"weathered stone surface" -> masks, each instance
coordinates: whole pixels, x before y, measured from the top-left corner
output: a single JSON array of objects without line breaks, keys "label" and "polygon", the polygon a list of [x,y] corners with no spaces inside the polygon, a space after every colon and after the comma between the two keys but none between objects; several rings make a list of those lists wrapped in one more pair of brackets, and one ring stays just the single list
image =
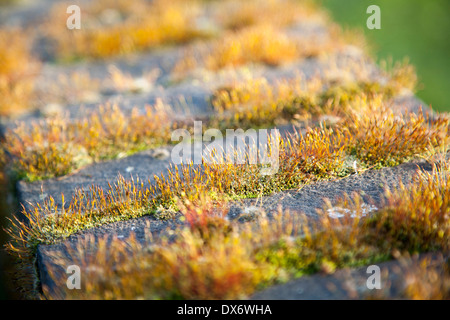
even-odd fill
[{"label": "weathered stone surface", "polygon": [[[95,101],[69,101],[56,108],[52,100],[45,101],[43,109],[24,115],[19,119],[27,123],[44,119],[52,113],[64,112],[71,119],[83,118],[98,110],[100,104],[116,104],[126,113],[136,107],[141,110],[147,105],[152,105],[159,99],[172,106],[177,117],[181,119],[189,119],[213,114],[214,111],[208,101],[213,91],[233,80],[242,80],[251,73],[252,78],[264,77],[271,83],[284,79],[292,79],[301,74],[306,81],[317,75],[323,78],[335,77],[337,80],[356,77],[358,65],[362,65],[371,80],[381,82],[386,81],[377,67],[357,48],[349,46],[339,52],[331,53],[325,57],[309,58],[275,67],[256,65],[241,68],[237,71],[208,72],[204,70],[181,79],[170,73],[189,46],[168,47],[120,58],[77,63],[70,65],[56,65],[48,62],[52,58],[41,43],[35,43],[36,50],[45,62],[37,81],[37,90],[44,94],[53,86],[58,86],[58,75],[69,76],[74,73],[86,73],[93,79],[105,80],[110,77],[109,70],[112,64],[125,74],[138,78],[147,72],[158,69],[159,73],[147,87],[139,92],[120,92],[112,88],[101,87],[95,94]],[[280,206],[285,210],[304,213],[311,219],[317,218],[317,210],[322,209],[327,198],[333,206],[344,194],[359,193],[363,199],[377,208],[381,207],[385,188],[395,188],[399,182],[409,183],[418,170],[431,171],[431,165],[421,160],[390,168],[362,172],[339,180],[313,183],[300,189],[281,192],[259,199],[246,199],[230,205],[229,218],[244,223],[253,220],[251,208],[262,208],[268,213],[277,211]],[[57,205],[61,207],[61,193],[65,195],[66,202],[80,188],[86,190],[93,185],[107,189],[109,183],[113,183],[119,174],[128,179],[140,177],[145,183],[154,181],[153,176],[163,174],[172,163],[170,158],[164,158],[158,150],[148,150],[125,158],[96,163],[63,177],[30,183],[19,181],[17,185],[18,201],[28,209],[30,204],[41,203],[50,196],[54,198]],[[171,231],[182,223],[178,218],[162,221],[150,216],[119,222],[81,231],[72,235],[60,243],[52,245],[38,245],[36,258],[39,275],[45,293],[63,297],[64,283],[54,283],[49,273],[49,269],[54,269],[61,274],[65,274],[65,268],[73,263],[73,256],[68,255],[67,248],[90,236],[96,241],[104,237],[117,237],[126,242],[132,233],[140,243],[150,243],[146,235],[150,230],[156,242],[161,235],[174,236]],[[332,275],[315,275],[270,288],[254,295],[252,299],[333,299],[364,298],[367,290],[363,287],[367,278],[366,267],[352,270],[341,270]],[[54,0],[37,0],[27,4],[0,12],[0,25],[29,25],[48,14]],[[329,34],[323,25],[312,23],[300,23],[287,31],[290,37],[325,39]],[[398,112],[428,110],[412,93],[405,92],[393,99],[391,108]],[[398,262],[388,262],[379,265],[389,271],[389,278],[395,285],[386,292],[388,297],[397,297],[405,280],[393,272]],[[0,125],[0,133],[15,126],[14,122],[8,121]],[[327,74],[331,65],[335,67],[334,74]],[[165,153],[170,154],[171,147],[164,147]],[[81,4],[85,1],[72,1],[72,4]],[[288,133],[290,128],[282,128]]]},{"label": "weathered stone surface", "polygon": [[[366,202],[381,209],[383,196],[386,188],[391,189],[396,187],[401,180],[405,185],[409,183],[418,170],[431,171],[431,166],[424,162],[417,162],[404,164],[397,167],[364,172],[350,176],[341,180],[315,183],[305,186],[301,189],[282,192],[259,199],[246,199],[230,205],[229,219],[245,223],[254,219],[246,219],[245,209],[254,207],[262,209],[269,214],[276,212],[280,208],[293,212],[304,213],[312,219],[317,218],[317,210],[323,209],[325,205],[325,199],[329,199],[332,205],[336,204],[339,198],[346,194],[350,195],[355,192],[362,195]],[[66,283],[54,284],[47,270],[59,270],[63,274],[63,267],[73,264],[79,257],[67,254],[67,246],[73,245],[88,237],[93,237],[97,241],[106,236],[110,237],[118,236],[125,242],[132,233],[136,236],[136,240],[143,244],[147,244],[146,232],[150,230],[153,235],[153,238],[156,242],[160,234],[168,235],[167,231],[182,223],[178,218],[167,221],[157,220],[153,217],[146,216],[141,218],[118,222],[86,230],[72,235],[66,240],[54,245],[39,245],[37,259],[41,281],[46,287],[47,293],[55,294],[62,297]],[[289,283],[286,288],[282,287],[275,292],[262,293],[262,297],[256,294],[255,299],[286,299],[293,293]],[[317,287],[306,299],[344,298],[338,288],[337,296],[326,294],[324,284],[319,280]],[[355,277],[355,281],[360,281],[362,271],[358,270],[350,275]],[[307,285],[315,282],[316,278],[307,278]],[[59,257],[55,265],[55,256]],[[295,283],[291,286],[297,287]]]},{"label": "weathered stone surface", "polygon": [[385,190],[397,187],[400,181],[406,184],[410,183],[415,175],[419,170],[426,171],[431,171],[432,166],[424,162],[417,162],[415,163],[406,163],[396,167],[368,171],[335,181],[323,181],[306,185],[299,190],[293,190],[281,192],[268,197],[264,197],[262,201],[266,210],[270,209],[275,211],[277,206],[281,205],[283,209],[293,212],[302,212],[312,217],[317,217],[317,209],[323,209],[326,203],[323,199],[329,199],[332,205],[336,204],[337,200],[346,194],[351,195],[354,193],[360,194],[366,203],[372,204],[381,209]]},{"label": "weathered stone surface", "polygon": [[87,191],[93,185],[102,187],[106,190],[108,187],[108,183],[115,183],[119,174],[127,179],[132,177],[136,178],[140,177],[142,181],[146,183],[149,178],[151,182],[154,175],[159,175],[164,172],[170,166],[171,162],[166,159],[158,159],[153,156],[157,150],[149,150],[124,158],[116,160],[112,160],[94,164],[82,169],[75,173],[59,178],[37,181],[30,183],[19,181],[17,186],[19,201],[24,204],[31,203],[40,203],[50,196],[54,198],[58,206],[62,206],[61,199],[61,193],[64,193],[66,199],[70,199],[74,193],[75,189],[83,189]]},{"label": "weathered stone surface", "polygon": [[[100,239],[106,238],[110,240],[114,237],[125,240],[133,233],[137,241],[150,246],[153,242],[149,238],[149,233],[156,238],[163,236],[170,237],[174,235],[172,230],[182,223],[178,219],[165,221],[148,216],[140,218],[104,225],[99,228],[90,229],[70,236],[67,240],[53,245],[38,245],[36,256],[36,261],[39,272],[39,277],[44,296],[56,298],[64,298],[66,287],[65,279],[67,278],[66,271],[67,267],[71,265],[78,265],[82,258],[76,255],[76,245],[87,239],[92,239],[96,242]],[[87,270],[81,270],[84,275],[88,275]],[[69,252],[71,248],[73,251]]]}]

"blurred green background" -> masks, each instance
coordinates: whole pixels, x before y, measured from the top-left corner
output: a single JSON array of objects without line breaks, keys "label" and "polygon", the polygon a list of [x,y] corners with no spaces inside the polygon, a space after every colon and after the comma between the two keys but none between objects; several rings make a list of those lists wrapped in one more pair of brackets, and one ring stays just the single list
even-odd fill
[{"label": "blurred green background", "polygon": [[[417,94],[427,105],[431,104],[434,110],[443,111],[450,111],[450,0],[323,0],[319,0],[330,12],[335,21],[346,27],[356,28],[363,31],[373,48],[372,52],[377,61],[391,57],[396,61],[402,61],[404,57],[409,57],[410,63],[416,67],[420,85]],[[381,10],[381,30],[369,30],[366,26],[367,18],[371,15],[366,13],[367,7],[373,4],[379,6]]]}]

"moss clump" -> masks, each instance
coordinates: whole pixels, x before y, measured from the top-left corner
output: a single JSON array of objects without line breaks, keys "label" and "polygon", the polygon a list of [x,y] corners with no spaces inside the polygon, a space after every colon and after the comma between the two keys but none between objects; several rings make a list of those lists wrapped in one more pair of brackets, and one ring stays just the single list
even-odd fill
[{"label": "moss clump", "polygon": [[325,115],[339,118],[346,118],[355,111],[365,112],[371,104],[384,104],[389,102],[394,96],[400,92],[399,84],[394,79],[383,85],[378,82],[366,80],[358,80],[342,83],[332,83],[320,78],[311,79],[306,82],[300,77],[295,79],[271,84],[264,78],[254,79],[233,86],[218,89],[212,96],[211,103],[219,115],[211,124],[216,127],[223,128],[237,127],[245,129],[267,127],[316,120]]},{"label": "moss clump", "polygon": [[173,0],[169,3],[159,0],[150,2],[143,0],[138,0],[131,3],[126,1],[103,0],[83,7],[83,29],[78,32],[73,32],[64,28],[53,28],[54,25],[65,25],[67,17],[66,12],[67,4],[57,4],[52,9],[52,13],[47,24],[46,30],[50,37],[56,44],[56,55],[60,60],[69,61],[85,58],[91,58],[98,59],[151,49],[164,45],[184,43],[197,38],[207,37],[205,33],[195,27],[195,20],[198,16],[198,11],[203,8],[198,6],[198,1]]},{"label": "moss clump", "polygon": [[16,172],[17,178],[31,181],[61,176],[68,174],[94,161],[116,158],[124,154],[128,155],[146,149],[151,149],[170,142],[170,130],[174,128],[174,123],[170,118],[170,111],[161,103],[157,103],[154,109],[148,107],[145,113],[141,113],[136,109],[132,111],[130,115],[126,115],[116,106],[101,107],[99,111],[89,117],[70,121],[61,116],[39,123],[35,123],[29,128],[23,123],[7,132],[1,146],[5,163],[10,162],[10,168]]},{"label": "moss clump", "polygon": [[27,37],[23,37],[20,31],[16,30],[2,29],[0,33],[0,116],[16,116],[30,109],[32,106],[31,100],[34,93],[34,80],[40,67],[40,63],[32,57],[30,50],[30,42]]},{"label": "moss clump", "polygon": [[[410,158],[448,149],[448,119],[440,118],[430,122],[422,115],[409,114],[398,120],[391,111],[380,112],[377,108],[379,113],[373,112],[364,116],[354,116],[335,128],[326,128],[320,127],[312,129],[305,134],[298,134],[279,140],[278,170],[271,175],[261,175],[262,166],[257,164],[237,164],[225,161],[213,162],[206,162],[201,166],[189,164],[171,168],[146,186],[141,182],[127,181],[121,177],[114,185],[105,190],[93,187],[87,192],[79,192],[74,195],[68,208],[64,209],[62,214],[54,214],[60,210],[51,198],[44,206],[37,205],[23,213],[29,222],[29,226],[17,219],[11,232],[15,234],[20,247],[26,251],[30,243],[52,243],[76,231],[112,221],[122,220],[153,213],[159,208],[171,209],[178,197],[192,202],[198,201],[200,194],[214,194],[216,199],[229,199],[261,196],[282,190],[297,188],[311,182],[341,177],[348,172],[347,160],[352,151],[362,164],[378,167],[392,164],[391,159],[398,163]],[[361,146],[361,140],[369,144],[368,151],[377,150],[376,158],[370,158]],[[405,135],[412,139],[406,145],[403,141]],[[388,144],[378,143],[387,140]],[[269,154],[273,151],[269,145]],[[245,159],[252,159],[249,154]]]},{"label": "moss clump", "polygon": [[230,68],[242,66],[248,64],[262,64],[268,66],[277,66],[303,58],[314,57],[331,50],[339,48],[342,44],[339,37],[330,38],[325,41],[318,41],[315,39],[298,39],[294,40],[289,37],[280,29],[270,24],[260,24],[225,34],[223,38],[213,43],[210,50],[205,50],[201,52],[196,52],[191,50],[187,50],[184,56],[174,68],[175,73],[182,74],[187,73],[191,70],[199,67],[214,71],[226,68]]}]

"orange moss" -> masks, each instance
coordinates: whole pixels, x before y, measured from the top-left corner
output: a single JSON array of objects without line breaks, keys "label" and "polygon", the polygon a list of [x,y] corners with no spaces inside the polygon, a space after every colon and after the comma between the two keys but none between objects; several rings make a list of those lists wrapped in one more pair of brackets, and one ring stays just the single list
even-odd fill
[{"label": "orange moss", "polygon": [[21,32],[17,30],[0,30],[0,116],[15,116],[31,108],[33,104],[31,100],[33,96],[34,84],[34,80],[39,70],[40,65],[32,56],[30,52],[30,46],[29,39],[23,36]]},{"label": "orange moss", "polygon": [[83,9],[83,29],[74,31],[63,28],[54,28],[55,25],[65,25],[66,16],[64,8],[68,5],[56,5],[53,9],[49,24],[47,28],[50,36],[55,41],[57,46],[58,56],[66,60],[82,58],[104,58],[120,54],[125,54],[154,48],[161,45],[186,42],[192,39],[204,36],[195,26],[195,19],[199,8],[196,1],[187,1],[178,0],[169,2],[160,0],[150,2],[142,0],[132,2],[105,0],[98,4],[91,4]]}]

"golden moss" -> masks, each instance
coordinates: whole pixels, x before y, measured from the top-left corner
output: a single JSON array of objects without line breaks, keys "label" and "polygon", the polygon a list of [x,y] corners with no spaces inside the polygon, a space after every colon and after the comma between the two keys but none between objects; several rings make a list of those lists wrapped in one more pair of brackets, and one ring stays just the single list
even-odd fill
[{"label": "golden moss", "polygon": [[168,108],[159,101],[154,108],[148,107],[144,114],[134,109],[129,116],[124,114],[117,106],[109,106],[103,107],[97,112],[88,117],[76,120],[69,121],[63,117],[59,117],[32,124],[31,127],[23,123],[16,128],[6,132],[2,148],[10,158],[8,162],[12,162],[12,168],[20,178],[30,181],[65,175],[94,161],[112,158],[120,155],[133,153],[140,150],[149,149],[170,142],[170,131],[173,127]]},{"label": "golden moss", "polygon": [[13,116],[21,113],[32,107],[31,97],[33,97],[34,81],[40,66],[38,62],[31,56],[29,39],[22,36],[21,32],[17,30],[6,30],[0,30],[0,116]]},{"label": "golden moss", "polygon": [[391,79],[385,84],[381,84],[363,76],[359,79],[352,79],[348,81],[336,81],[315,77],[306,81],[299,76],[291,80],[284,80],[271,84],[264,78],[251,79],[245,82],[236,84],[231,87],[220,88],[216,90],[211,99],[211,104],[219,114],[212,126],[223,128],[237,127],[244,128],[249,128],[287,124],[301,121],[316,120],[322,115],[333,116],[337,118],[347,118],[349,114],[357,111],[362,112],[367,111],[368,105],[386,104],[396,95],[405,89],[396,79]]},{"label": "golden moss", "polygon": [[285,27],[300,22],[315,20],[325,20],[325,14],[318,9],[312,2],[303,1],[281,0],[225,0],[219,8],[217,15],[217,20],[226,28],[236,30],[255,25],[265,24],[269,24],[275,27]]},{"label": "golden moss", "polygon": [[[406,115],[404,120],[396,120],[392,114],[387,111],[378,115],[372,112],[378,126],[373,126],[369,117],[355,117],[332,129],[318,127],[303,134],[297,134],[280,140],[279,169],[272,175],[260,175],[261,165],[247,163],[238,164],[219,161],[203,163],[203,168],[189,164],[173,167],[158,177],[146,187],[141,183],[127,182],[122,178],[107,190],[93,188],[87,193],[79,192],[71,200],[68,209],[64,209],[64,214],[53,215],[59,210],[52,199],[44,206],[38,205],[23,213],[30,222],[30,226],[26,226],[18,220],[15,225],[15,230],[20,234],[21,246],[28,247],[27,243],[52,242],[65,237],[78,230],[109,222],[152,213],[158,208],[172,208],[178,198],[196,202],[201,195],[214,193],[219,198],[238,198],[269,194],[275,191],[297,188],[313,181],[340,177],[350,174],[344,160],[356,151],[356,156],[363,165],[378,167],[397,164],[416,156],[426,156],[426,152],[446,152],[448,148],[448,119],[444,118],[428,123],[423,116]],[[135,145],[144,139],[156,139],[153,131],[137,140],[129,139],[135,137],[134,132],[118,124],[113,135],[104,141],[117,141],[115,145],[120,145],[121,140]],[[369,151],[377,147],[387,134],[389,143],[378,148],[376,158],[368,158],[366,154],[360,151],[362,141],[366,141],[371,147]],[[89,142],[97,141],[93,131],[88,130],[91,134],[84,137],[83,145],[90,151],[95,150],[96,143],[90,146]],[[417,126],[412,129],[402,125],[403,121],[413,121]],[[402,142],[406,134],[412,139],[406,145]],[[25,146],[21,144],[21,149],[14,152],[23,152]],[[47,150],[43,150],[42,157],[47,157]],[[106,121],[112,121],[118,117],[114,117]],[[89,129],[93,127],[83,122]],[[250,160],[249,154],[245,159]]]},{"label": "golden moss", "polygon": [[[127,181],[121,178],[106,190],[93,186],[87,191],[77,190],[67,206],[57,207],[53,197],[22,212],[27,222],[17,217],[11,221],[9,251],[20,258],[31,260],[37,245],[55,243],[78,231],[117,221],[153,214],[162,219],[173,219],[181,211],[186,223],[174,241],[163,240],[150,248],[131,239],[125,244],[115,238],[107,247],[108,239],[101,240],[93,255],[84,255],[94,244],[88,240],[71,253],[79,265],[90,268],[94,275],[82,291],[70,292],[70,298],[149,298],[222,299],[245,298],[260,287],[312,272],[333,272],[336,268],[365,264],[393,257],[393,252],[448,251],[449,225],[448,163],[443,163],[430,174],[422,174],[408,187],[403,185],[387,195],[387,200],[379,211],[368,219],[361,219],[362,206],[360,197],[343,199],[342,206],[358,213],[356,219],[349,217],[336,221],[322,213],[318,223],[306,223],[303,217],[279,211],[272,220],[262,214],[255,226],[237,224],[226,219],[226,200],[258,196],[299,187],[315,181],[343,177],[352,173],[346,162],[349,158],[357,160],[363,169],[393,166],[416,157],[428,158],[435,153],[448,151],[448,119],[444,117],[429,118],[421,113],[398,116],[384,107],[387,101],[405,88],[413,91],[417,80],[411,65],[386,66],[390,79],[383,85],[362,79],[335,84],[317,79],[302,85],[301,79],[269,85],[264,78],[217,91],[211,102],[220,115],[208,123],[223,129],[237,125],[247,128],[277,125],[327,114],[337,116],[341,121],[331,127],[321,126],[280,139],[279,170],[272,176],[260,176],[261,165],[217,163],[204,163],[202,169],[189,164],[171,168],[146,186],[141,180]],[[60,117],[27,127],[23,124],[8,132],[0,150],[0,160],[3,168],[9,160],[19,177],[29,181],[65,175],[89,163],[168,143],[169,132],[175,125],[161,104],[155,110],[148,108],[144,115],[135,110],[128,117],[116,107],[107,107],[88,118],[72,121]],[[209,35],[197,27],[197,19],[205,8],[195,1],[135,1],[132,5],[127,1],[101,0],[86,8],[84,29],[73,33],[53,25],[66,23],[65,9],[55,6],[48,31],[56,46],[60,59],[101,58],[155,48],[162,45],[183,43]],[[226,1],[224,5],[235,9],[226,16],[218,3],[215,14],[221,14],[219,21],[228,32],[201,55],[202,63],[197,62],[198,52],[187,52],[175,71],[183,71],[200,66],[214,71],[251,63],[275,66],[338,49],[348,38],[341,30],[330,28],[331,37],[327,39],[292,39],[282,29],[303,17],[324,18],[309,7],[294,1],[275,0],[268,2]],[[0,31],[0,115],[10,115],[30,107],[37,64],[30,56],[27,40],[14,31]],[[432,279],[426,279],[431,286],[423,287],[423,281],[412,282],[405,293],[410,297],[448,297],[448,281],[440,286]],[[133,79],[114,69],[111,82],[120,90],[133,91]],[[92,89],[90,77],[68,79],[62,84],[80,83],[77,90]],[[11,36],[19,40],[10,44]],[[237,11],[236,2],[243,6]]]},{"label": "golden moss", "polygon": [[65,60],[69,60],[81,58],[104,58],[120,54],[125,54],[154,48],[163,45],[186,42],[192,39],[205,36],[195,26],[195,21],[199,8],[195,0],[187,1],[178,0],[169,2],[160,0],[150,2],[142,0],[130,2],[122,1],[103,0],[99,3],[95,3],[83,8],[83,28],[74,32],[65,28],[54,28],[54,25],[64,25],[67,18],[65,12],[66,4],[59,4],[54,7],[47,28],[50,36],[55,42],[57,46],[57,56]]},{"label": "golden moss", "polygon": [[[403,117],[397,116],[391,111],[388,110],[383,113],[370,113],[353,114],[357,119],[351,119],[347,127],[354,142],[350,146],[350,153],[354,155],[368,166],[376,166],[380,167],[397,165],[408,160],[412,157],[429,154],[433,154],[438,146],[449,146],[448,135],[448,119],[443,117],[432,120],[422,113],[415,114],[411,112]],[[428,126],[429,121],[433,124]]]},{"label": "golden moss", "polygon": [[[114,157],[120,153],[129,154],[137,151],[154,147],[160,144],[170,143],[169,130],[174,125],[161,104],[157,104],[156,111],[141,115],[135,110],[128,117],[117,107],[102,109],[88,118],[71,121],[60,114],[53,118],[27,128],[27,124],[20,124],[17,128],[6,133],[6,140],[1,144],[19,177],[30,181],[65,175],[91,162]],[[230,88],[220,88],[211,97],[211,104],[219,114],[208,119],[208,125],[219,129],[240,128],[246,129],[302,122],[307,124],[310,119],[317,121],[322,115],[333,116],[338,120],[354,117],[359,113],[364,116],[371,112],[387,115],[384,105],[403,87],[393,79],[383,85],[365,80],[341,83],[335,83],[316,77],[304,82],[300,76],[292,80],[283,80],[271,85],[265,78],[253,79]],[[387,160],[384,153],[380,158],[389,162],[384,164],[363,154],[366,150],[377,149],[375,139],[363,144],[365,129],[377,134],[379,147],[392,148],[384,139],[386,135],[394,139],[392,129],[381,134],[379,130],[388,130],[389,123],[385,121],[380,125],[367,118],[350,120],[349,129],[355,122],[360,132],[352,131],[352,136],[358,136],[358,143],[352,152],[368,164],[391,165],[413,154],[404,155],[399,151],[398,159]],[[73,74],[71,78],[60,79],[63,87],[75,83],[75,90],[71,91],[74,96],[101,85],[85,74]],[[426,131],[423,119],[406,122],[392,120],[403,134],[410,132],[411,139],[416,136],[425,144],[425,137],[418,137],[418,129]],[[110,85],[120,90],[133,90],[134,85],[133,79],[112,67]],[[422,145],[416,154],[424,152],[427,145]],[[391,141],[392,145],[401,146],[399,141]],[[152,116],[157,117],[160,121],[151,121]],[[445,121],[435,130],[440,131]],[[404,143],[404,148],[410,150],[409,146]]]},{"label": "golden moss", "polygon": [[421,300],[446,300],[450,299],[450,262],[448,259],[444,266],[428,258],[425,258],[418,261],[419,264],[405,270],[406,278],[408,282],[403,293],[404,297],[408,299]]},{"label": "golden moss", "polygon": [[[187,221],[191,228],[178,228],[175,241],[157,240],[151,244],[138,243],[132,235],[126,242],[116,239],[102,239],[95,247],[93,239],[81,240],[75,251],[70,244],[67,248],[73,263],[90,272],[83,285],[84,290],[68,290],[61,296],[53,295],[44,288],[47,298],[118,299],[134,299],[138,298],[157,299],[230,299],[245,298],[262,287],[311,273],[320,272],[333,273],[335,269],[377,263],[399,255],[404,250],[410,253],[439,250],[448,253],[450,232],[449,213],[449,169],[447,163],[442,163],[430,173],[422,174],[407,188],[403,185],[387,193],[384,205],[369,218],[363,218],[363,203],[359,197],[344,200],[340,204],[356,215],[337,219],[329,217],[324,208],[318,221],[306,220],[306,216],[279,211],[270,219],[263,214],[257,225],[241,224],[223,219],[221,215],[211,215],[211,201],[204,197],[195,207],[191,205],[181,206],[182,213],[189,217],[191,210],[196,210],[195,215],[206,214],[202,229],[192,228],[192,220]],[[410,298],[428,297],[441,299],[448,296],[448,273],[442,283],[431,273],[418,274],[416,269],[408,269],[408,282],[403,296]],[[56,265],[65,262],[66,256],[53,257]],[[429,264],[425,259],[419,268],[426,268]],[[418,277],[432,277],[425,281],[419,281]],[[216,228],[219,219],[223,228]],[[65,280],[65,279],[53,278],[56,282]],[[224,204],[219,204],[219,213],[222,209]],[[205,232],[205,228],[211,228],[209,232]]]},{"label": "golden moss", "polygon": [[174,67],[174,72],[181,74],[186,72],[196,67],[204,67],[211,70],[218,70],[227,67],[236,67],[246,64],[255,63],[264,64],[270,66],[276,66],[304,58],[316,56],[322,53],[330,52],[338,47],[338,39],[329,39],[325,41],[317,39],[306,38],[296,39],[287,36],[284,32],[269,24],[253,26],[224,35],[222,39],[216,41],[212,44],[211,48],[200,54],[201,58],[196,58],[199,54],[191,50],[187,50],[184,58]]}]

